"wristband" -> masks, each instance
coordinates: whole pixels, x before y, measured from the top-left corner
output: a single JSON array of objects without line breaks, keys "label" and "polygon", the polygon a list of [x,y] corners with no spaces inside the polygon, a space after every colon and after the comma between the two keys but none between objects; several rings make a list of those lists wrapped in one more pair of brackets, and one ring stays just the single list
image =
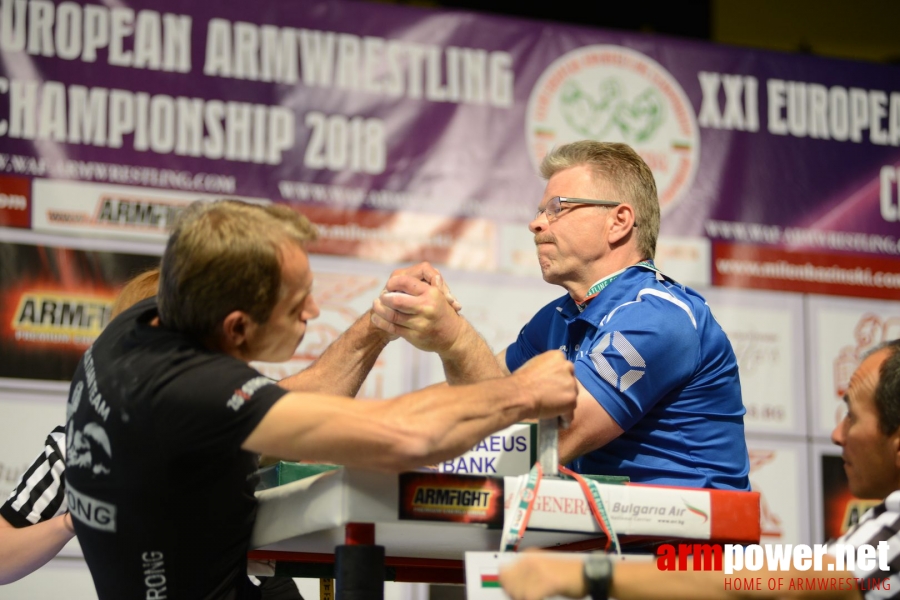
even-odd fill
[{"label": "wristband", "polygon": [[608,600],[611,585],[613,570],[613,565],[611,559],[605,554],[593,554],[585,558],[583,572],[585,587],[593,600]]}]

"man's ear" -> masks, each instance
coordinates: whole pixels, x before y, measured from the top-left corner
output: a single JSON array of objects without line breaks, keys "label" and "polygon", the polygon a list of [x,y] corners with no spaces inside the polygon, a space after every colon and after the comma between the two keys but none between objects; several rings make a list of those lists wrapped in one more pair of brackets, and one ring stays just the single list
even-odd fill
[{"label": "man's ear", "polygon": [[612,220],[609,231],[609,244],[614,245],[622,241],[633,231],[635,222],[635,214],[632,206],[625,204],[620,204],[609,211]]},{"label": "man's ear", "polygon": [[900,471],[900,427],[889,437],[889,442],[895,457],[895,467]]},{"label": "man's ear", "polygon": [[248,314],[238,310],[235,310],[228,314],[223,321],[222,328],[222,334],[221,344],[226,352],[243,347],[254,324]]}]

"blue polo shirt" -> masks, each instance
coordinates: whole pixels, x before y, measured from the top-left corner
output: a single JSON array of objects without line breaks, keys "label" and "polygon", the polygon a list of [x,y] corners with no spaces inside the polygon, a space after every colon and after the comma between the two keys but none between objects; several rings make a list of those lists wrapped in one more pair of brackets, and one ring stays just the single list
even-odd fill
[{"label": "blue polo shirt", "polygon": [[625,432],[620,437],[573,461],[569,468],[582,473],[629,476],[633,482],[692,487],[749,490],[749,458],[744,435],[742,398],[736,358],[724,331],[715,320],[705,300],[696,292],[666,278],[653,269],[638,265],[627,268],[580,311],[568,294],[543,307],[523,329],[506,351],[506,363],[511,372],[539,353],[552,349],[561,349],[574,364],[577,379]]}]

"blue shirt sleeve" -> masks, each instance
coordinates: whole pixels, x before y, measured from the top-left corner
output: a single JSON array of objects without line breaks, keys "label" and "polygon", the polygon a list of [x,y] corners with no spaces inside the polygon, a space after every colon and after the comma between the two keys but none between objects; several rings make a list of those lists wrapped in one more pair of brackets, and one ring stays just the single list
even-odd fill
[{"label": "blue shirt sleeve", "polygon": [[513,372],[534,356],[551,349],[559,348],[559,344],[553,345],[553,332],[560,327],[565,328],[564,320],[558,314],[557,307],[564,297],[543,307],[521,330],[515,342],[508,346],[506,352],[506,364],[509,371]]},{"label": "blue shirt sleeve", "polygon": [[698,367],[700,352],[700,340],[690,311],[668,300],[653,296],[644,296],[641,300],[621,306],[602,324],[593,340],[593,347],[582,352],[575,361],[575,373],[578,380],[624,430],[628,430],[672,391],[687,384]]}]

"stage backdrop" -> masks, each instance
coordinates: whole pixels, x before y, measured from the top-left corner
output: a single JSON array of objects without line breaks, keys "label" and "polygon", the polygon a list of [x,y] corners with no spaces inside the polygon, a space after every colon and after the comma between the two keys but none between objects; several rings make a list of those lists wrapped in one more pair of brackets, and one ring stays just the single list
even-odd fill
[{"label": "stage backdrop", "polygon": [[[746,50],[696,42],[481,15],[335,0],[314,1],[202,2],[194,0],[126,1],[113,6],[33,0],[2,3],[0,87],[0,224],[63,233],[161,235],[181,202],[203,195],[236,195],[289,203],[310,215],[324,233],[316,252],[390,261],[424,258],[464,269],[517,271],[529,246],[526,226],[542,195],[536,167],[550,147],[585,137],[633,144],[654,170],[664,211],[663,234],[711,242],[706,265],[715,284],[894,299],[900,293],[898,173],[900,158],[900,71],[895,67]],[[96,183],[62,188],[58,181]],[[149,187],[175,193],[143,193]]]}]

